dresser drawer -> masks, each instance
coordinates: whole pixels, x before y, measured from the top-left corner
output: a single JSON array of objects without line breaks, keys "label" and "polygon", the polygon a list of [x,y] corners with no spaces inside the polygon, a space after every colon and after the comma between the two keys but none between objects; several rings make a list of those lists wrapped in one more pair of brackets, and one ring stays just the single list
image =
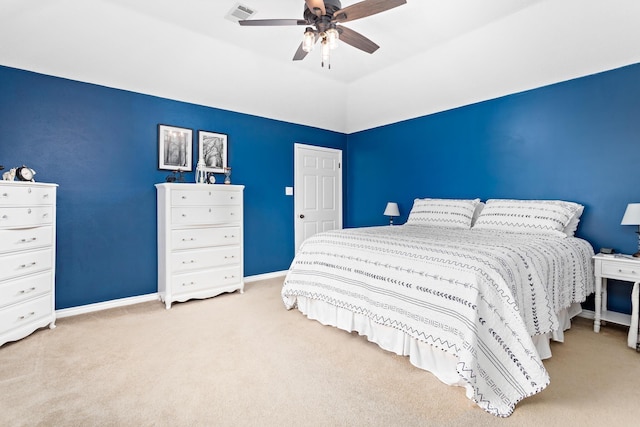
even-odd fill
[{"label": "dresser drawer", "polygon": [[52,205],[55,201],[55,187],[45,187],[28,184],[18,184],[14,185],[11,184],[5,185],[0,188],[0,206],[15,205]]},{"label": "dresser drawer", "polygon": [[602,275],[607,276],[613,278],[620,278],[627,279],[631,281],[640,281],[640,262],[620,262],[612,261],[607,260],[607,261],[602,263]]},{"label": "dresser drawer", "polygon": [[39,227],[12,229],[0,229],[0,252],[15,251],[25,250],[39,247],[52,246],[53,240],[53,230],[52,226],[41,226]]},{"label": "dresser drawer", "polygon": [[172,231],[172,249],[175,250],[227,245],[240,244],[240,227],[214,227],[210,228],[185,229]]},{"label": "dresser drawer", "polygon": [[52,298],[49,293],[40,297],[22,304],[15,305],[0,309],[0,335],[13,329],[27,325],[32,322],[44,317],[49,316],[53,313]]},{"label": "dresser drawer", "polygon": [[11,278],[33,273],[52,269],[52,249],[43,249],[0,256],[0,281]]},{"label": "dresser drawer", "polygon": [[23,207],[4,207],[0,206],[0,228],[5,228],[28,227],[37,226],[43,224],[51,224],[53,221],[53,206]]},{"label": "dresser drawer", "polygon": [[225,191],[203,190],[183,190],[174,190],[171,195],[171,204],[175,206],[227,206],[234,205],[239,206],[242,202],[242,193],[237,191]]},{"label": "dresser drawer", "polygon": [[0,308],[14,304],[52,291],[52,271],[6,282],[0,284]]},{"label": "dresser drawer", "polygon": [[172,225],[192,225],[215,224],[232,223],[241,221],[242,217],[242,206],[230,206],[226,207],[196,207],[172,208]]},{"label": "dresser drawer", "polygon": [[223,248],[191,250],[174,253],[172,257],[172,269],[175,273],[219,267],[227,265],[234,265],[239,263],[240,259],[240,247],[226,247]]},{"label": "dresser drawer", "polygon": [[171,279],[171,284],[174,294],[186,293],[209,289],[213,289],[241,282],[240,271],[240,265],[226,268],[174,275]]}]

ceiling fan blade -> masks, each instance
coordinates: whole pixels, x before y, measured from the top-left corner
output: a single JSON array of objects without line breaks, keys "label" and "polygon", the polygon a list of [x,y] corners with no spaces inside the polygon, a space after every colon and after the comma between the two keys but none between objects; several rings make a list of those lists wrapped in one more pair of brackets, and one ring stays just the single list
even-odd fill
[{"label": "ceiling fan blade", "polygon": [[323,0],[305,0],[306,3],[309,10],[319,17],[325,15],[326,13],[325,5]]},{"label": "ceiling fan blade", "polygon": [[365,0],[360,2],[336,11],[333,15],[333,21],[341,23],[351,21],[369,16],[383,12],[402,5],[406,4],[406,0]]},{"label": "ceiling fan blade", "polygon": [[303,43],[300,43],[300,44],[293,58],[293,61],[296,61],[304,59],[308,53],[309,52],[304,51],[303,48]]},{"label": "ceiling fan blade", "polygon": [[375,43],[359,33],[346,27],[342,26],[337,27],[340,35],[339,40],[365,52],[372,54],[374,52],[380,47]]},{"label": "ceiling fan blade", "polygon": [[302,25],[310,25],[310,23],[305,20],[289,19],[265,19],[261,20],[241,20],[237,22],[242,26],[279,26]]}]

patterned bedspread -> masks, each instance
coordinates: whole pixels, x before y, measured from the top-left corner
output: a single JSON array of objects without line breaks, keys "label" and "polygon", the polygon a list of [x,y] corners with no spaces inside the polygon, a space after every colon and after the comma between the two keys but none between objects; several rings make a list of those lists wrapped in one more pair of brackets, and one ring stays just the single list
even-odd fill
[{"label": "patterned bedspread", "polygon": [[405,225],[338,230],[317,234],[306,241],[293,261],[283,286],[282,295],[287,310],[296,307],[296,296],[318,300],[368,317],[374,322],[395,328],[418,340],[455,355],[458,359],[457,373],[473,390],[473,400],[487,412],[503,417],[510,415],[519,401],[544,389],[549,384],[549,378],[530,336],[553,331],[559,327],[557,312],[575,302],[582,302],[595,289],[592,262],[593,248],[582,239],[476,230],[467,230]]}]

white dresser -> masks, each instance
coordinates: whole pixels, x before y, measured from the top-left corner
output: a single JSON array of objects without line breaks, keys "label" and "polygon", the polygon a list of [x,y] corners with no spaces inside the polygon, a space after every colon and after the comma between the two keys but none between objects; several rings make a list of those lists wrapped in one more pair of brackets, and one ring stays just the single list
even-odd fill
[{"label": "white dresser", "polygon": [[56,184],[49,184],[13,181],[0,181],[0,345],[23,338],[38,329],[47,325],[51,328],[55,328],[55,297],[54,293],[55,273],[56,205]]},{"label": "white dresser", "polygon": [[169,310],[173,301],[181,302],[195,298],[208,298],[225,292],[244,291],[243,238],[243,186],[237,185],[211,184],[164,183],[157,184],[158,256],[158,290],[159,296]]}]

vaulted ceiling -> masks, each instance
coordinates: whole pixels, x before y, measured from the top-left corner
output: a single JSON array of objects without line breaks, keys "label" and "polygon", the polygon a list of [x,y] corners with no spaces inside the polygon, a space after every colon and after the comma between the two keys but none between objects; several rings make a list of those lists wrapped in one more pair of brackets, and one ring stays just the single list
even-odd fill
[{"label": "vaulted ceiling", "polygon": [[[382,46],[371,56],[343,43],[332,53],[331,69],[321,67],[320,52],[316,49],[302,61],[291,60],[301,40],[305,26],[269,27],[243,27],[224,17],[239,3],[235,0],[0,0],[0,64],[36,72],[348,133],[374,127],[640,62],[640,0],[407,0],[407,4],[385,12],[344,24]],[[304,0],[239,0],[242,4],[258,11],[251,19],[302,18]],[[342,0],[343,8],[358,2]]]}]

